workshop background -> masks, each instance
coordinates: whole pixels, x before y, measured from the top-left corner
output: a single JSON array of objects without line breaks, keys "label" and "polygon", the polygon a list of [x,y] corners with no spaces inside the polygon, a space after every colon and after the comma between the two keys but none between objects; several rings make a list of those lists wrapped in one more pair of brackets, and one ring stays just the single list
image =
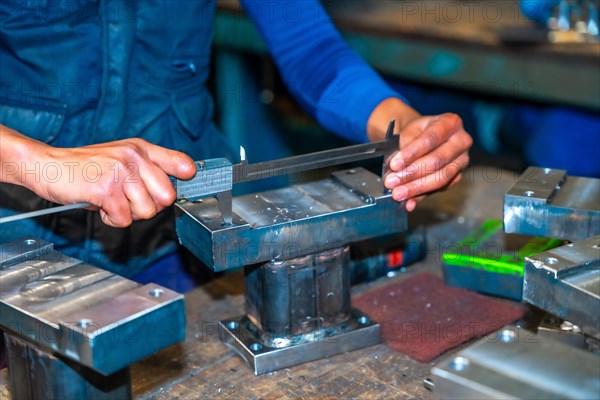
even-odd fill
[{"label": "workshop background", "polygon": [[[540,0],[477,1],[435,0],[423,1],[325,0],[324,5],[352,48],[368,61],[422,114],[457,113],[462,117],[467,131],[476,139],[471,155],[471,165],[497,166],[520,172],[529,164],[564,169],[575,175],[600,177],[600,82],[597,2]],[[236,2],[220,1],[216,21],[214,47],[213,92],[216,96],[218,122],[222,130],[237,144],[244,145],[251,160],[260,160],[342,145],[342,140],[324,133],[294,102],[282,83],[257,31],[244,15]],[[284,18],[297,18],[298,8],[273,5],[273,12]],[[549,43],[547,25],[557,28],[551,38],[558,43]],[[329,88],[331,101],[335,101],[335,88]]]}]

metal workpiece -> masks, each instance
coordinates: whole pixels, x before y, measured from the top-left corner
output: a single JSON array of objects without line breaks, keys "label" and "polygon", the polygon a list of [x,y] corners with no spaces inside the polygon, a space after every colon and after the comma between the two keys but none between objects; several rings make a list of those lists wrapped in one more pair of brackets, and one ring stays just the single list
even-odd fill
[{"label": "metal workpiece", "polygon": [[273,261],[258,267],[246,269],[246,308],[247,316],[261,332],[260,342],[271,347],[281,347],[303,340],[303,335],[307,334],[312,337],[315,331],[325,334],[339,330],[339,326],[349,318],[351,313],[350,292],[350,269],[342,266],[349,266],[349,248],[346,247],[287,261]]},{"label": "metal workpiece", "polygon": [[347,247],[286,261],[275,261],[246,269],[246,315],[219,322],[219,333],[221,340],[248,362],[257,375],[379,343],[380,339],[380,327],[365,315],[352,309],[350,299],[349,252]]},{"label": "metal workpiece", "polygon": [[247,362],[255,374],[259,375],[335,355],[375,345],[380,343],[380,325],[372,321],[365,315],[353,309],[350,317],[335,335],[320,335],[316,334],[313,340],[306,340],[284,347],[269,347],[260,343],[260,335],[257,331],[256,327],[245,315],[221,321],[218,326],[220,340]]},{"label": "metal workpiece", "polygon": [[440,399],[474,399],[596,399],[600,393],[600,358],[596,355],[547,338],[541,337],[525,330],[510,326],[490,335],[441,362],[432,369],[435,395]]},{"label": "metal workpiece", "polygon": [[[217,193],[201,192],[203,197],[176,202],[176,226],[180,242],[207,266],[217,272],[246,266],[246,314],[220,322],[219,333],[221,340],[250,364],[256,375],[379,343],[380,327],[366,316],[352,310],[350,299],[350,266],[348,245],[353,242],[407,231],[407,212],[403,203],[395,202],[383,184],[382,178],[361,167],[334,172],[328,178],[268,191],[231,198],[230,190]],[[383,156],[383,171],[387,160],[398,148],[398,137],[392,134],[394,125],[392,120],[384,141],[341,148],[253,164],[247,162],[243,149],[241,153],[242,162],[233,166],[231,181],[235,184],[285,174],[293,174]]]},{"label": "metal workpiece", "polygon": [[566,171],[546,168],[530,167],[520,177],[517,182],[504,197],[504,225],[506,233],[515,233],[572,240],[583,239],[600,234],[600,179],[567,176]]},{"label": "metal workpiece", "polygon": [[209,267],[216,271],[220,271],[258,263],[263,263],[274,259],[287,260],[308,254],[313,254],[338,248],[352,242],[393,233],[404,232],[407,228],[407,214],[402,203],[395,202],[384,187],[380,177],[362,168],[334,172],[330,178],[255,194],[246,195],[233,198],[232,225],[223,224],[223,217],[217,200],[213,198],[177,203],[177,230],[180,242]]},{"label": "metal workpiece", "polygon": [[576,242],[547,251],[525,259],[523,295],[523,300],[551,314],[576,325],[587,335],[600,340],[600,235],[585,240]]},{"label": "metal workpiece", "polygon": [[[24,385],[22,363],[34,365],[46,354],[47,373],[58,378],[64,372],[64,378],[73,375],[81,376],[81,385],[86,386],[88,376],[93,385],[114,381],[113,374],[119,374],[131,364],[185,338],[185,309],[182,295],[154,284],[141,285],[112,273],[92,266],[53,250],[53,244],[41,240],[25,239],[0,246],[0,327],[6,334],[16,353],[29,354],[27,361],[18,361],[22,356],[9,358],[9,369],[13,386]],[[65,380],[50,383],[39,370],[30,367],[28,381],[47,390],[46,397],[62,397],[63,393],[56,385],[65,384]]]}]

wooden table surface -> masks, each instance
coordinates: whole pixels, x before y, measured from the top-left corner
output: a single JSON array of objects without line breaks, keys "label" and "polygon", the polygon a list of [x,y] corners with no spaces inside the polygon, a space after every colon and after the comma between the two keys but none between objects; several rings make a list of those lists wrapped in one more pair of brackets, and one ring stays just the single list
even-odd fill
[{"label": "wooden table surface", "polygon": [[[435,362],[448,356],[443,355],[432,363],[421,363],[390,350],[383,344],[259,376],[255,376],[247,365],[218,340],[215,326],[218,320],[242,314],[244,305],[243,288],[243,274],[239,271],[221,277],[186,294],[187,320],[187,337],[185,342],[170,347],[132,366],[133,393],[137,399],[197,399],[212,398],[235,399],[295,399],[318,398],[395,399],[433,399],[434,395],[423,387],[423,382]],[[473,168],[466,172],[463,182],[450,190],[428,198],[408,217],[412,226],[424,225],[427,230],[429,251],[426,259],[393,278],[387,278],[353,287],[354,294],[424,270],[440,274],[440,256],[445,244],[459,239],[483,220],[489,218],[501,218],[503,194],[515,183],[515,175],[504,170]],[[0,375],[0,398],[8,398],[7,374],[5,369]]]}]

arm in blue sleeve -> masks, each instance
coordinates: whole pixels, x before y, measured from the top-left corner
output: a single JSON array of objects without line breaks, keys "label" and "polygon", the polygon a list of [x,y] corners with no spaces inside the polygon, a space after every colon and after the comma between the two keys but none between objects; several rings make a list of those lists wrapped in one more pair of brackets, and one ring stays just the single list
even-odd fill
[{"label": "arm in blue sleeve", "polygon": [[360,142],[367,141],[367,122],[371,113],[380,102],[387,98],[394,97],[405,100],[387,85],[379,75],[347,45],[318,1],[258,1],[242,0],[242,5],[261,33],[274,59],[289,90],[302,106],[326,128],[345,138]]}]

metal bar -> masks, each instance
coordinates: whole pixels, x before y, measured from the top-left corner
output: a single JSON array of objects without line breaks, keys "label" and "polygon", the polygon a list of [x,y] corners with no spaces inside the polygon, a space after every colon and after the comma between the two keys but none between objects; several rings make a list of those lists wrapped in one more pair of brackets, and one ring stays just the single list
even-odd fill
[{"label": "metal bar", "polygon": [[83,208],[91,206],[91,204],[86,202],[82,202],[78,203],[59,206],[35,211],[18,214],[0,218],[0,224],[11,222],[23,219],[32,218],[55,213],[62,212],[70,210]]},{"label": "metal bar", "polygon": [[399,136],[395,135],[384,141],[350,146],[279,159],[251,164],[237,164],[233,166],[233,183],[238,183],[245,182],[282,175],[303,172],[316,169],[330,167],[347,163],[359,161],[387,155],[398,149]]}]

